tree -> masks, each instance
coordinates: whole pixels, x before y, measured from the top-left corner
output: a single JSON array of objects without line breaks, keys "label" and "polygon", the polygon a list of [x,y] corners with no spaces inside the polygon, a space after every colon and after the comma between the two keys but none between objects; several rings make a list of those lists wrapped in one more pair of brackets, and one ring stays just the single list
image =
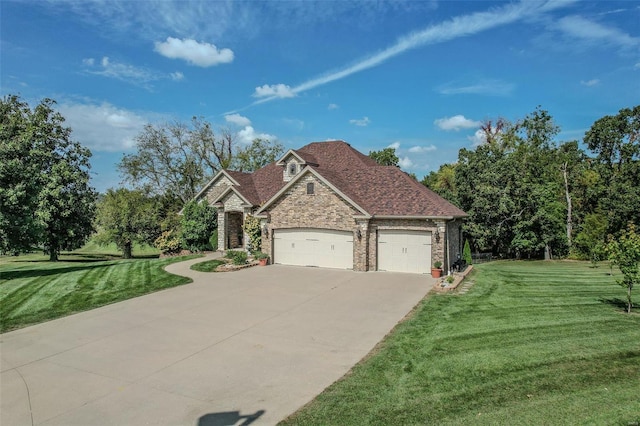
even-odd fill
[{"label": "tree", "polygon": [[424,177],[421,183],[452,203],[457,204],[457,197],[458,197],[456,185],[455,175],[457,164],[442,164],[436,173],[436,171],[431,171],[428,175]]},{"label": "tree", "polygon": [[610,260],[619,268],[623,275],[622,279],[618,280],[618,284],[627,289],[627,312],[631,314],[632,306],[632,290],[635,285],[640,283],[640,236],[636,233],[634,224],[630,223],[618,239],[611,242],[608,248],[610,255]]},{"label": "tree", "polygon": [[39,169],[36,161],[30,156],[34,143],[34,132],[45,124],[36,122],[34,115],[28,105],[20,100],[18,96],[12,95],[2,98],[0,105],[0,253],[12,252],[17,253],[29,249],[38,242],[42,229],[35,213],[40,186]]},{"label": "tree", "polygon": [[230,131],[223,130],[219,136],[215,135],[210,123],[194,116],[190,124],[178,122],[154,125],[148,124],[136,138],[137,150],[135,154],[124,155],[118,167],[126,181],[152,194],[167,194],[178,197],[184,205],[195,196],[202,186],[220,170],[229,167],[233,158],[234,138]]},{"label": "tree", "polygon": [[621,109],[617,115],[603,117],[596,121],[586,133],[584,140],[590,150],[597,154],[595,170],[600,176],[605,185],[600,186],[599,207],[607,214],[609,223],[609,232],[615,234],[626,226],[627,222],[640,223],[640,186],[636,183],[640,182],[640,105],[630,108]]},{"label": "tree", "polygon": [[253,140],[251,144],[243,148],[238,149],[233,158],[231,164],[231,168],[238,171],[247,172],[252,172],[261,168],[275,161],[281,156],[284,151],[283,146],[279,143],[258,138]]},{"label": "tree", "polygon": [[399,159],[395,152],[395,148],[389,147],[383,149],[379,151],[370,151],[368,155],[373,159],[379,164],[385,166],[399,166]]},{"label": "tree", "polygon": [[78,248],[84,244],[93,231],[92,224],[95,212],[96,192],[89,185],[90,151],[71,139],[71,129],[63,126],[64,117],[52,109],[56,101],[45,99],[32,110],[16,96],[8,96],[2,100],[2,146],[0,150],[0,219],[0,252],[28,250],[32,244],[41,244],[49,255],[51,261],[57,260],[60,251]]},{"label": "tree", "polygon": [[123,253],[125,259],[133,258],[132,251],[134,243],[151,245],[161,235],[161,218],[158,213],[160,204],[159,199],[150,197],[143,190],[132,190],[122,188],[115,190],[110,188],[98,204],[97,222],[99,226],[98,240],[102,243],[113,242]]},{"label": "tree", "polygon": [[602,254],[608,225],[606,216],[600,212],[592,213],[586,215],[582,224],[582,228],[577,234],[574,243],[574,252],[581,258],[588,259],[595,263],[599,260]]},{"label": "tree", "polygon": [[198,202],[194,200],[187,203],[182,211],[181,232],[181,237],[185,247],[192,251],[203,251],[211,248],[209,240],[212,234],[217,228],[217,210],[205,201]]}]

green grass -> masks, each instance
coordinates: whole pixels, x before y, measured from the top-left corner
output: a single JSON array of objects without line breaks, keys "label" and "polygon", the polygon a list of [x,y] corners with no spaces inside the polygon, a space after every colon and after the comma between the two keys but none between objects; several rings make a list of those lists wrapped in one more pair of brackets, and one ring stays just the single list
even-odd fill
[{"label": "green grass", "polygon": [[466,294],[431,295],[420,304],[412,317],[398,326],[381,344],[378,350],[352,370],[348,375],[328,388],[311,403],[281,424],[287,425],[363,425],[466,424],[483,425],[611,424],[628,425],[640,421],[640,308],[631,314],[624,313],[624,289],[615,284],[607,268],[592,269],[586,262],[495,262],[477,266],[470,279],[476,283]]},{"label": "green grass", "polygon": [[4,332],[131,298],[159,290],[191,282],[188,278],[172,275],[162,270],[167,264],[199,256],[192,256],[166,259],[142,258],[127,260],[113,260],[118,258],[113,252],[101,253],[85,248],[76,252],[63,254],[58,262],[46,262],[47,257],[40,254],[33,254],[15,257],[5,257],[0,260],[0,332]]},{"label": "green grass", "polygon": [[197,263],[191,266],[190,269],[195,270],[201,272],[214,272],[218,266],[227,263],[222,260],[216,259],[213,260],[211,260]]}]

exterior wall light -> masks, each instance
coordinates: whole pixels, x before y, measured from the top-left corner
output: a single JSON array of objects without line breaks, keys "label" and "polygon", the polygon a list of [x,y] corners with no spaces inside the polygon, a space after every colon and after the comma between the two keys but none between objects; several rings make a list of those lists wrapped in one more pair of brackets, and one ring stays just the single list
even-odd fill
[{"label": "exterior wall light", "polygon": [[359,241],[362,237],[362,234],[360,229],[358,228],[356,231],[356,235]]}]

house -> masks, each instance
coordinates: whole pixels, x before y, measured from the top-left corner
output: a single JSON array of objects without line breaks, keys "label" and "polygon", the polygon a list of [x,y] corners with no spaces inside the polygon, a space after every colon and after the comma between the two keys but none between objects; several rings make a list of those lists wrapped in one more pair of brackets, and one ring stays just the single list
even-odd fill
[{"label": "house", "polygon": [[248,214],[261,219],[262,251],[269,254],[273,263],[293,265],[351,269],[358,271],[388,271],[418,273],[429,273],[434,262],[441,261],[445,268],[456,260],[462,251],[461,226],[465,213],[394,166],[381,166],[343,141],[312,142],[300,149],[287,151],[279,160],[251,173],[222,170],[201,190],[195,199],[206,200],[218,209],[218,246],[220,250],[243,247],[247,239],[241,228]]}]

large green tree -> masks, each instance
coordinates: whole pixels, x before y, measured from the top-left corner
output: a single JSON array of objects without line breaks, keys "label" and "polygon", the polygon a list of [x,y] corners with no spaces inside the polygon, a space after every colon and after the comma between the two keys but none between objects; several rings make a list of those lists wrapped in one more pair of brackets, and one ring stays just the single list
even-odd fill
[{"label": "large green tree", "polygon": [[395,148],[391,147],[387,147],[379,151],[370,151],[368,154],[370,158],[374,159],[378,164],[386,166],[399,166],[399,159],[395,152]]},{"label": "large green tree", "polygon": [[152,244],[160,236],[162,216],[160,212],[162,207],[159,197],[152,197],[142,190],[119,189],[109,189],[99,202],[98,207],[97,221],[99,228],[98,241],[104,243],[113,242],[123,253],[124,259],[132,258],[132,251],[134,244]]},{"label": "large green tree", "polygon": [[[560,148],[554,142],[559,130],[547,111],[539,108],[514,124],[498,119],[499,126],[492,126],[490,122],[482,127],[486,134],[486,142],[472,150],[462,148],[455,171],[455,184],[450,186],[456,190],[458,203],[470,216],[465,226],[466,231],[478,249],[508,256],[551,258],[554,254],[563,255],[567,253],[569,233],[573,219],[567,213],[570,209],[573,174],[574,161],[579,161],[579,155],[559,155],[566,151],[573,152],[574,145]],[[427,182],[435,186],[436,182],[445,180],[436,175]]]},{"label": "large green tree", "polygon": [[621,109],[618,114],[604,117],[596,121],[586,133],[584,140],[590,150],[596,153],[597,164],[594,168],[603,184],[598,186],[601,191],[597,194],[599,207],[607,216],[610,233],[615,234],[624,228],[628,222],[640,223],[640,163],[640,105],[630,108]]},{"label": "large green tree", "polygon": [[190,123],[177,122],[152,125],[148,124],[136,138],[137,153],[123,155],[118,167],[125,180],[137,187],[153,194],[163,194],[178,197],[184,204],[193,198],[206,182],[212,178],[220,169],[228,168],[231,164],[235,145],[234,136],[229,132],[224,130],[216,136],[210,123],[200,118],[194,117]]},{"label": "large green tree", "polygon": [[250,144],[245,147],[238,148],[233,157],[231,164],[231,168],[238,171],[247,172],[252,172],[259,169],[276,160],[283,154],[284,150],[283,146],[278,142],[257,138]]},{"label": "large green tree", "polygon": [[65,118],[54,110],[55,100],[45,99],[33,109],[16,96],[3,97],[1,104],[0,191],[0,251],[20,252],[35,244],[41,245],[47,252],[52,261],[57,260],[60,251],[78,248],[84,244],[93,231],[92,224],[95,212],[96,193],[89,185],[90,151],[71,139],[71,129],[63,125]]}]

